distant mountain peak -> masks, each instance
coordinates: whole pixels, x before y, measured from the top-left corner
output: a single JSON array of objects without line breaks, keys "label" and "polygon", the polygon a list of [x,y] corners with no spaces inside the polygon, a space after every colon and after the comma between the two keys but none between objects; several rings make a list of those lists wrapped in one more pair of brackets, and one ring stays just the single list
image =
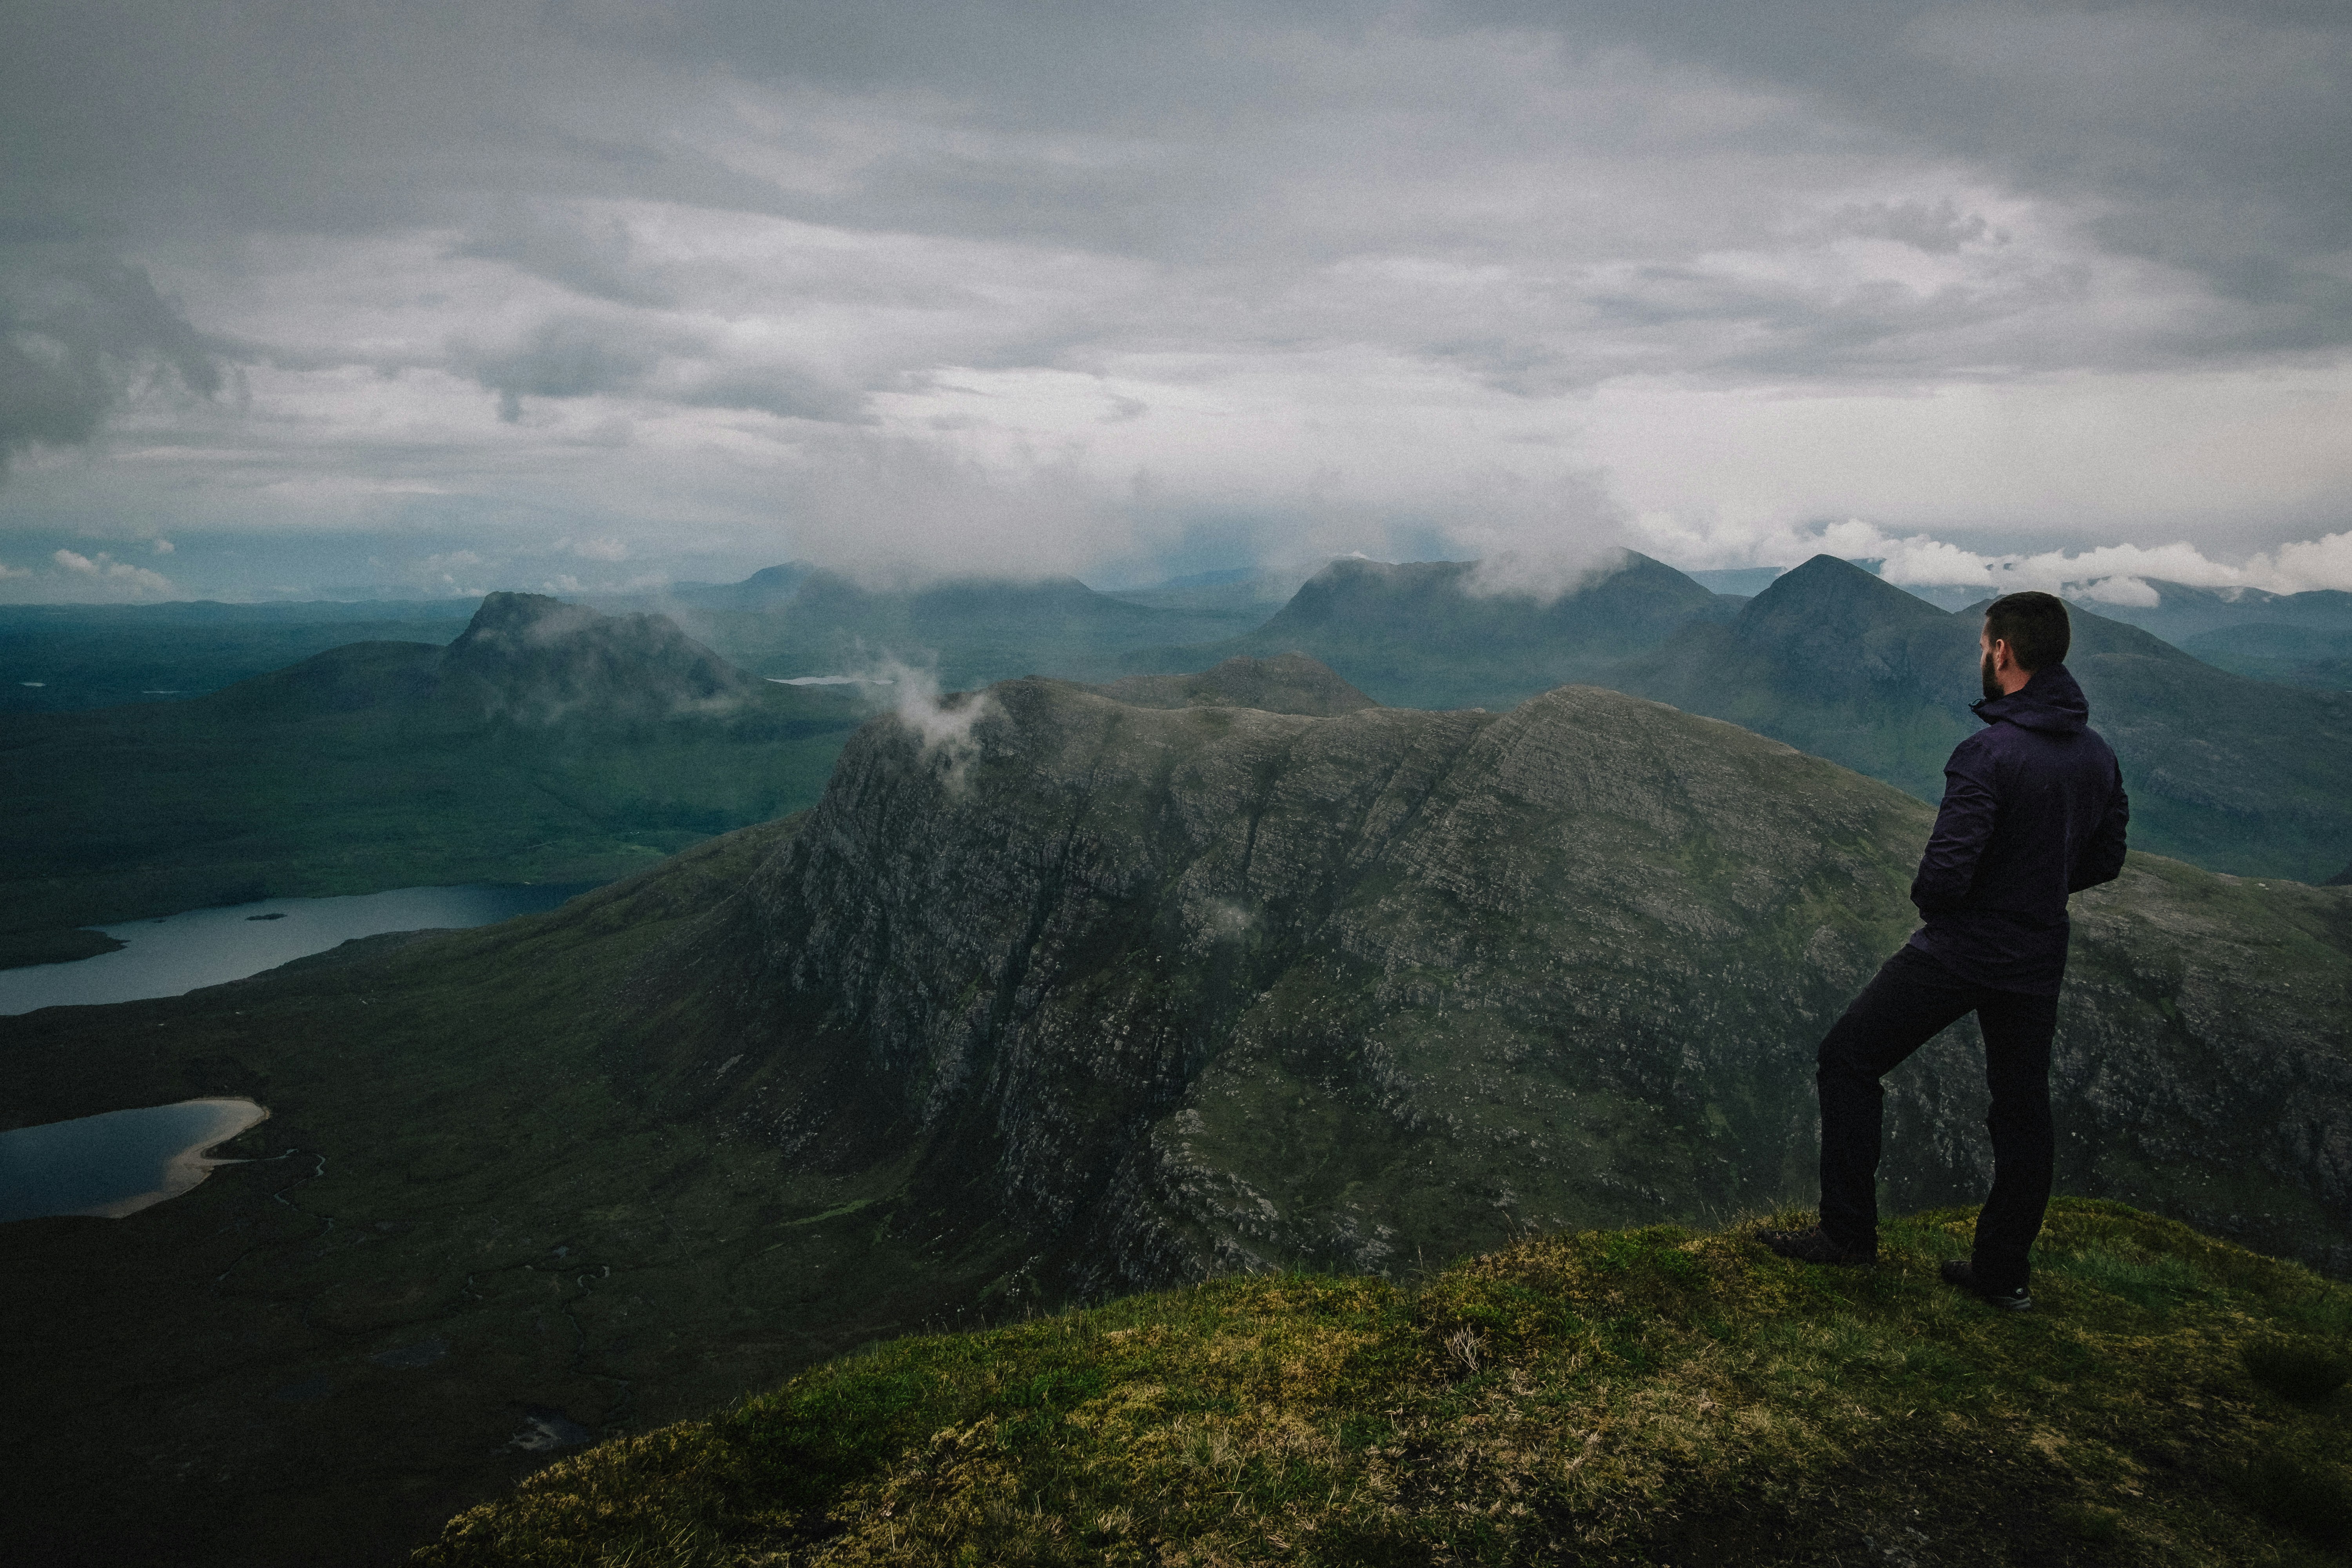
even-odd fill
[{"label": "distant mountain peak", "polygon": [[610,615],[544,595],[503,591],[488,595],[468,626],[442,654],[439,671],[444,692],[477,701],[494,715],[546,721],[573,716],[648,718],[731,700],[751,688],[751,679],[684,633],[665,615]]},{"label": "distant mountain peak", "polygon": [[1743,639],[1761,635],[1777,640],[1802,631],[1802,623],[1814,623],[1824,636],[1849,637],[1864,626],[1944,622],[1951,618],[1948,613],[1849,562],[1828,554],[1818,554],[1781,575],[1748,601],[1734,624]]}]

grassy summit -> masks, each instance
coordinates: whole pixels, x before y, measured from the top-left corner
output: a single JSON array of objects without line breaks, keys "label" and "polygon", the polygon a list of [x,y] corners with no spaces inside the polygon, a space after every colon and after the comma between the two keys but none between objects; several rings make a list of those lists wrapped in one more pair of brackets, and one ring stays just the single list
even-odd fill
[{"label": "grassy summit", "polygon": [[1454,1265],[1413,1289],[1373,1279],[1288,1274],[1229,1278],[987,1332],[909,1339],[814,1369],[717,1416],[608,1444],[541,1471],[506,1500],[464,1513],[416,1562],[431,1564],[1251,1563],[1793,1562],[2219,1563],[2326,1562],[2347,1536],[2352,1397],[2343,1394],[2352,1289],[2116,1204],[2061,1200],[2042,1237],[2034,1315],[2002,1317],[1936,1282],[1937,1260],[1965,1253],[1971,1215],[1940,1210],[1893,1226],[1875,1272],[1811,1270],[1769,1257],[1741,1228],[1710,1233],[1669,1226],[1549,1236]]}]

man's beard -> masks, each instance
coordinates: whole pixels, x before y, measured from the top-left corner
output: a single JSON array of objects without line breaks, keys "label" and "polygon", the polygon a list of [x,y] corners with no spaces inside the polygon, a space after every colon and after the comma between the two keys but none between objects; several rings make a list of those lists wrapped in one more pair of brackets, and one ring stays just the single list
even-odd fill
[{"label": "man's beard", "polygon": [[2005,693],[1997,677],[1993,654],[1987,653],[1983,657],[1981,668],[1982,689],[1985,700],[1990,700],[2002,697]]}]

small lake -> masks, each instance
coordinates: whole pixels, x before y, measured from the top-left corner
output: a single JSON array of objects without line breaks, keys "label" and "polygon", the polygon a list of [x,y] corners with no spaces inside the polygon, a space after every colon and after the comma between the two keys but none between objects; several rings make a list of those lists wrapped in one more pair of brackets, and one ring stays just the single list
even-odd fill
[{"label": "small lake", "polygon": [[165,996],[246,977],[357,938],[401,931],[470,928],[556,908],[590,884],[528,886],[480,885],[409,888],[372,894],[320,899],[277,899],[96,928],[127,944],[122,949],[68,963],[0,970],[0,1017],[53,1005],[104,1004]]},{"label": "small lake", "polygon": [[118,1218],[184,1193],[198,1184],[217,1163],[205,1157],[206,1151],[259,1123],[268,1113],[256,1102],[241,1099],[205,1099],[156,1107],[125,1110],[0,1132],[0,1222],[64,1215],[87,1215]]}]

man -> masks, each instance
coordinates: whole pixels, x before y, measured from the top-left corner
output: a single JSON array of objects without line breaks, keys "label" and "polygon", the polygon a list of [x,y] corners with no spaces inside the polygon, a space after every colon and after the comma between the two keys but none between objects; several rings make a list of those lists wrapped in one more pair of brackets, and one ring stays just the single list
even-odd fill
[{"label": "man", "polygon": [[2047,1077],[2069,935],[2068,895],[2116,879],[2124,864],[2128,808],[2114,753],[2086,724],[2087,700],[2063,665],[2072,633],[2063,601],[2042,592],[2005,595],[1988,606],[1980,643],[1984,699],[1972,709],[1987,727],[1958,744],[1948,763],[1942,807],[1909,894],[1925,921],[1846,1010],[1819,1047],[1817,1079],[1822,1121],[1820,1224],[1801,1232],[1765,1231],[1759,1238],[1776,1253],[1811,1264],[1869,1265],[1876,1257],[1875,1177],[1880,1153],[1884,1077],[1944,1027],[1973,1011],[1984,1036],[1995,1168],[1992,1189],[1979,1215],[1971,1259],[1944,1264],[1943,1279],[2002,1310],[2029,1310],[2028,1252],[2039,1232],[2053,1181],[2055,1147]]}]

